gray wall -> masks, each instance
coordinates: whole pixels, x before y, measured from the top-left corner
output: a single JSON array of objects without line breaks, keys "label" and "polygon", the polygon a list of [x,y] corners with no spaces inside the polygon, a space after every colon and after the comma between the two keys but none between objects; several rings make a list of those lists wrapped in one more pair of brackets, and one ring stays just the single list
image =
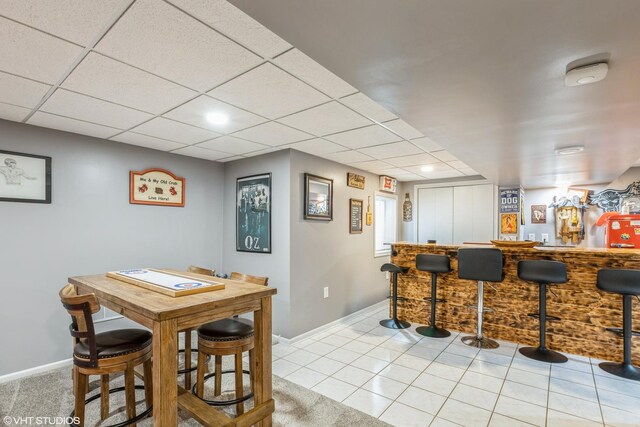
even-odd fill
[{"label": "gray wall", "polygon": [[[388,296],[388,282],[380,271],[381,264],[388,261],[388,257],[374,258],[374,239],[373,226],[364,226],[363,234],[349,234],[349,198],[363,199],[366,211],[367,196],[373,196],[378,187],[378,176],[304,153],[292,150],[291,157],[291,290],[290,336],[295,336],[383,300]],[[333,179],[333,222],[303,220],[304,172]],[[365,176],[365,191],[346,186],[346,172],[355,172]],[[324,286],[329,286],[329,298],[323,299]]]},{"label": "gray wall", "polygon": [[[0,310],[0,341],[11,348],[0,353],[0,375],[70,358],[69,319],[59,303],[57,293],[66,283],[67,277],[130,267],[152,266],[182,268],[192,263],[215,268],[222,264],[222,198],[223,164],[174,155],[94,138],[0,120],[0,149],[51,156],[53,164],[53,204],[0,202],[0,217],[3,245],[0,257],[0,278],[2,285],[2,306]],[[186,204],[185,208],[130,205],[128,199],[129,171],[146,169],[150,167],[163,167],[186,179]],[[105,322],[110,329],[124,322],[119,321]]]}]

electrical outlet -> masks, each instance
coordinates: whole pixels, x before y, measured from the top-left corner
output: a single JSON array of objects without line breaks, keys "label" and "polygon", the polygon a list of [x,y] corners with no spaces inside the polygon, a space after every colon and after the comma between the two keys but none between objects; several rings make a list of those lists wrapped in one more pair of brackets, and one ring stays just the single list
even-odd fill
[{"label": "electrical outlet", "polygon": [[329,287],[324,287],[324,298],[328,298],[329,296]]},{"label": "electrical outlet", "polygon": [[529,233],[528,236],[528,240],[533,241],[535,241],[535,233]]},{"label": "electrical outlet", "polygon": [[548,243],[549,241],[549,234],[547,233],[542,233],[541,235],[542,243]]}]

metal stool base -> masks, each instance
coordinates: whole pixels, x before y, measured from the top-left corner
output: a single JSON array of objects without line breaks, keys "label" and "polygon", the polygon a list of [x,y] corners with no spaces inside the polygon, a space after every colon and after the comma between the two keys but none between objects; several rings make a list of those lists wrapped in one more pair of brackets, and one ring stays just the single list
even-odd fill
[{"label": "metal stool base", "polygon": [[399,320],[400,319],[384,319],[379,322],[381,326],[391,329],[405,329],[410,327],[412,325],[408,322]]},{"label": "metal stool base", "polygon": [[[185,369],[179,369],[178,371],[178,375],[196,371],[197,369],[197,364],[192,364],[192,367],[188,369],[184,368]],[[207,355],[206,360],[205,358],[205,363],[209,363],[211,359],[211,355]],[[199,349],[195,348],[191,348],[191,352],[193,353],[197,353]],[[186,349],[180,349],[179,348],[178,353],[184,353]]]},{"label": "metal stool base", "polygon": [[603,370],[611,374],[627,379],[638,381],[640,381],[640,369],[630,364],[607,362],[599,363],[599,367]]},{"label": "metal stool base", "polygon": [[543,362],[552,363],[564,363],[568,361],[568,358],[558,352],[551,350],[538,347],[524,347],[519,349],[519,352],[526,357],[532,359]]},{"label": "metal stool base", "polygon": [[[151,406],[141,413],[132,418],[119,423],[110,425],[104,427],[124,427],[136,423],[151,414],[153,407]],[[85,405],[101,397],[101,393],[95,394],[97,395],[92,396],[85,400]],[[109,390],[109,395],[117,392],[125,391],[125,387],[117,387]],[[133,387],[137,390],[145,390],[145,387],[142,385],[136,385]],[[69,418],[75,418],[75,408],[70,414]],[[78,425],[72,422],[69,426],[76,427]]]},{"label": "metal stool base", "polygon": [[484,349],[495,349],[499,347],[499,343],[491,339],[483,337],[479,338],[476,336],[467,336],[460,339],[465,344],[474,347]]},{"label": "metal stool base", "polygon": [[[224,401],[208,400],[201,397],[197,396],[196,392],[197,388],[197,381],[192,388],[192,393],[201,400],[211,406],[227,406],[232,405],[246,401],[254,396],[254,391],[248,394],[239,398]],[[204,376],[204,381],[216,376],[215,372]],[[235,370],[225,370],[220,373],[222,374],[235,373]],[[244,374],[249,374],[250,376],[250,371],[246,370],[242,370]]]},{"label": "metal stool base", "polygon": [[438,338],[443,338],[448,337],[452,334],[448,330],[438,327],[434,325],[428,326],[423,326],[416,328],[416,333],[427,337]]}]

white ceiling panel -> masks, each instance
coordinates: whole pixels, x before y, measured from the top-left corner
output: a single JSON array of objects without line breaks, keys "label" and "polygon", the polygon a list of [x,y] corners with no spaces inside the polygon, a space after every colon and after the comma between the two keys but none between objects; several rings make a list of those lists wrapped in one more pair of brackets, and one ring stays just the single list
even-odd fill
[{"label": "white ceiling panel", "polygon": [[436,151],[429,153],[433,156],[437,158],[442,161],[447,162],[457,161],[458,159],[446,150],[439,150],[441,151]]},{"label": "white ceiling panel", "polygon": [[329,98],[311,87],[271,64],[266,63],[220,86],[209,92],[211,96],[268,118],[273,119],[287,115],[326,102]]},{"label": "white ceiling panel", "polygon": [[459,169],[457,170],[468,168],[470,167],[461,161],[457,160],[454,161],[448,161],[447,163],[454,168]]},{"label": "white ceiling panel", "polygon": [[387,162],[395,166],[400,167],[431,164],[441,162],[433,156],[425,153],[413,155],[389,158],[385,160]]},{"label": "white ceiling panel", "polygon": [[425,151],[428,152],[443,150],[443,147],[442,147],[428,138],[427,137],[423,137],[423,138],[412,139],[410,142],[416,145]]},{"label": "white ceiling panel", "polygon": [[350,166],[364,170],[368,171],[377,170],[382,170],[387,169],[393,166],[383,161],[377,160],[370,160],[372,161],[356,162],[352,163],[348,166]]},{"label": "white ceiling panel", "polygon": [[370,170],[370,172],[378,175],[386,175],[394,177],[399,174],[405,174],[409,173],[405,170],[401,168],[396,168],[390,167],[392,168],[386,167],[388,168],[380,169],[374,169]]},{"label": "white ceiling panel", "polygon": [[72,42],[85,46],[96,37],[97,32],[126,7],[133,0],[68,0],[64,1],[58,0],[39,0],[35,1],[15,0],[3,0],[0,4],[0,14],[10,18]]},{"label": "white ceiling panel", "polygon": [[421,173],[422,176],[427,179],[435,179],[454,178],[466,176],[461,172],[456,170],[451,170],[449,171],[441,171],[425,173],[425,172]]},{"label": "white ceiling panel", "polygon": [[211,140],[206,141],[198,145],[198,147],[219,151],[235,155],[238,155],[268,148],[268,147],[264,145],[225,135]]},{"label": "white ceiling panel", "polygon": [[[204,95],[202,95],[184,104],[165,114],[163,116],[185,123],[204,128],[210,129],[219,133],[224,134],[231,133],[252,126],[259,124],[268,120],[261,117]],[[218,113],[226,115],[230,121],[224,124],[213,124],[206,119],[207,113]]]},{"label": "white ceiling panel", "polygon": [[366,126],[372,124],[372,122],[338,103],[334,101],[329,103],[285,117],[278,121],[315,135],[320,136],[331,134],[347,130]]},{"label": "white ceiling panel", "polygon": [[395,157],[424,153],[418,148],[406,141],[399,142],[388,144],[365,148],[358,150],[361,152],[377,159],[385,159]]},{"label": "white ceiling panel", "polygon": [[334,153],[330,153],[323,155],[323,157],[340,163],[347,164],[365,161],[374,160],[372,157],[357,151],[352,150],[350,151],[346,151]]},{"label": "white ceiling panel", "polygon": [[196,18],[202,21],[260,55],[266,58],[270,58],[291,48],[290,44],[247,15],[225,0],[168,0],[172,3]]},{"label": "white ceiling panel", "polygon": [[153,137],[132,132],[126,132],[110,139],[112,140],[132,145],[164,151],[171,151],[185,146],[184,144]]},{"label": "white ceiling panel", "polygon": [[282,148],[289,148],[315,155],[321,156],[325,154],[338,152],[343,151],[347,151],[348,149],[342,146],[326,140],[319,138],[309,140],[290,144]]},{"label": "white ceiling panel", "polygon": [[90,53],[78,66],[64,82],[63,87],[109,101],[156,114],[161,113],[176,105],[181,103],[196,95],[195,92],[145,72],[95,53]]},{"label": "white ceiling panel", "polygon": [[229,156],[231,157],[226,157],[218,160],[216,161],[223,163],[239,160],[245,158],[244,156]]},{"label": "white ceiling panel", "polygon": [[178,154],[207,160],[216,161],[224,158],[228,158],[230,154],[217,151],[207,149],[196,146],[186,146],[188,147],[179,148],[171,152],[174,154]]},{"label": "white ceiling panel", "polygon": [[471,176],[478,175],[480,174],[476,171],[470,168],[462,168],[464,169],[459,169],[460,172],[467,176]]},{"label": "white ceiling panel", "polygon": [[339,98],[357,92],[355,88],[297,49],[293,49],[274,59],[274,61],[277,65],[306,82],[317,89],[333,98]]},{"label": "white ceiling panel", "polygon": [[424,135],[420,132],[411,126],[403,120],[398,119],[391,121],[385,122],[384,125],[402,137],[406,139],[414,139],[424,137]]},{"label": "white ceiling panel", "polygon": [[451,172],[456,170],[445,163],[439,162],[440,163],[435,163],[428,165],[433,169],[429,172],[421,170],[424,165],[408,166],[403,168],[412,173],[421,174],[421,175],[430,176],[437,173],[446,172]]},{"label": "white ceiling panel", "polygon": [[0,102],[12,104],[23,107],[32,108],[36,106],[47,92],[51,86],[31,80],[5,73],[0,72]]},{"label": "white ceiling panel", "polygon": [[82,51],[81,47],[67,42],[4,18],[0,17],[0,70],[33,79],[53,85],[70,67]]},{"label": "white ceiling panel", "polygon": [[415,181],[424,180],[425,178],[417,174],[407,173],[403,173],[405,174],[401,174],[391,175],[391,176],[395,177],[397,180],[402,182]]},{"label": "white ceiling panel", "polygon": [[261,58],[161,0],[138,0],[123,16],[97,45],[95,50],[122,61],[197,90],[205,91],[241,73],[262,62]]},{"label": "white ceiling panel", "polygon": [[282,147],[270,147],[265,149],[247,153],[242,156],[246,157],[253,157],[278,151],[282,151]]},{"label": "white ceiling panel", "polygon": [[276,122],[269,122],[234,133],[233,136],[268,145],[275,146],[287,144],[313,138],[313,135],[288,127]]},{"label": "white ceiling panel", "polygon": [[121,130],[114,128],[86,122],[69,118],[58,116],[51,114],[38,111],[27,121],[28,124],[60,130],[75,133],[101,138],[108,138],[122,131]]},{"label": "white ceiling panel", "polygon": [[2,103],[0,101],[0,118],[2,119],[19,122],[23,120],[32,110],[25,108],[13,105]]},{"label": "white ceiling panel", "polygon": [[359,92],[341,99],[339,101],[374,121],[381,122],[392,120],[397,118],[397,116],[390,112],[362,93]]},{"label": "white ceiling panel", "polygon": [[358,149],[364,147],[379,145],[387,143],[399,141],[401,138],[379,125],[366,126],[368,127],[361,128],[326,136],[325,138],[332,141],[353,149]]},{"label": "white ceiling panel", "polygon": [[188,125],[161,117],[158,117],[132,129],[133,132],[181,143],[184,144],[192,144],[204,141],[219,136],[220,134],[200,128]]},{"label": "white ceiling panel", "polygon": [[73,118],[122,129],[127,129],[152,118],[153,115],[105,101],[62,89],[57,89],[47,100],[40,109],[42,111]]}]

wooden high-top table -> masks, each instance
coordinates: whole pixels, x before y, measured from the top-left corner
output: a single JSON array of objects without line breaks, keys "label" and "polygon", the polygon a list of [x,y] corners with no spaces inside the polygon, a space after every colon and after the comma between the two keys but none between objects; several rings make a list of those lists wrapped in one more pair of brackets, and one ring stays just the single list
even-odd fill
[{"label": "wooden high-top table", "polygon": [[[188,412],[199,422],[207,426],[250,426],[255,424],[270,427],[275,406],[272,397],[272,310],[271,297],[276,293],[276,289],[237,281],[215,278],[226,285],[226,289],[178,297],[171,297],[102,275],[70,277],[68,282],[76,286],[78,293],[94,293],[102,305],[152,330],[153,334],[153,417],[155,427],[169,427],[178,425],[178,407]],[[254,393],[255,408],[233,419],[221,411],[210,406],[177,384],[178,358],[177,332],[245,312],[254,312],[255,345],[257,370],[255,374]],[[196,279],[211,280],[211,277],[181,272]]]}]

